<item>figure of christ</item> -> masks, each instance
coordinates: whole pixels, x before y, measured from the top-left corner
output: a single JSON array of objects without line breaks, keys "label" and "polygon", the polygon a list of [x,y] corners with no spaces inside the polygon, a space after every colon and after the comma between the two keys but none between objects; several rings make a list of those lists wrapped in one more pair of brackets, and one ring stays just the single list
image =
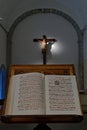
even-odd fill
[{"label": "figure of christ", "polygon": [[49,44],[57,41],[55,40],[57,39],[47,39],[46,34],[45,36],[44,34],[42,39],[38,39],[38,38],[33,39],[34,42],[40,42],[42,44],[42,48],[43,60],[43,64],[46,64],[46,55],[47,47],[47,43],[49,43]]},{"label": "figure of christ", "polygon": [[42,53],[46,53],[47,47],[47,43],[57,42],[56,41],[56,39],[47,39],[46,34],[45,36],[44,34],[42,39],[38,39],[38,38],[33,39],[34,42],[40,42],[42,45]]}]

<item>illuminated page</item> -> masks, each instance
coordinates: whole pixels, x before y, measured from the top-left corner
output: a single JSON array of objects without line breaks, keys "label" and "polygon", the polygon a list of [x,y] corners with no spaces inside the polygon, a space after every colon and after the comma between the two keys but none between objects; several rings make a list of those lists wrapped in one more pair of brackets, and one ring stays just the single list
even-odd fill
[{"label": "illuminated page", "polygon": [[78,92],[77,87],[76,80],[75,76],[61,75],[47,75],[45,79],[45,83],[46,95],[46,114],[49,115],[49,114],[52,115],[61,115],[70,114],[81,115],[81,110],[80,105]]},{"label": "illuminated page", "polygon": [[11,82],[13,89],[14,87],[14,94],[10,96],[12,96],[14,97],[14,98],[11,104],[12,104],[11,115],[35,115],[44,114],[44,87],[43,85],[44,75],[39,73],[29,73],[27,74],[23,74],[15,75],[13,76],[14,80],[13,85]]}]

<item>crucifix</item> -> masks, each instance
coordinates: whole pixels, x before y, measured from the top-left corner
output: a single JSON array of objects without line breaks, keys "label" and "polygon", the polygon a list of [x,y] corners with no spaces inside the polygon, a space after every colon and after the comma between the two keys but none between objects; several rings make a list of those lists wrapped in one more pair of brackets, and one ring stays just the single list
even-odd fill
[{"label": "crucifix", "polygon": [[[47,43],[50,43],[48,44],[56,42],[56,39],[47,39],[46,35],[42,35],[44,36],[41,38],[36,38],[32,40],[35,42],[40,42],[41,44],[42,51],[43,59],[43,64],[46,64],[46,57],[47,47]],[[50,130],[52,129],[48,127],[45,123],[42,123],[38,125],[32,130]]]},{"label": "crucifix", "polygon": [[40,42],[42,45],[41,44],[42,48],[43,60],[43,64],[46,64],[46,55],[47,47],[47,43],[57,42],[56,41],[56,39],[47,39],[46,35],[43,35],[43,38],[40,39],[38,38],[33,39],[34,42]]}]

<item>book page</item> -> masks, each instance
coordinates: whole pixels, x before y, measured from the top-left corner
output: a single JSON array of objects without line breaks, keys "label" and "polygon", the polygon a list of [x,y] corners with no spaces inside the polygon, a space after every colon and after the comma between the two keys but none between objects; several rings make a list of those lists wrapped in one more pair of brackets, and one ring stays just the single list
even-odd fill
[{"label": "book page", "polygon": [[[6,114],[13,115],[33,115],[44,114],[44,88],[43,83],[44,79],[44,75],[40,73],[27,73],[29,74],[24,74],[14,75],[12,78],[12,80],[10,86],[11,89],[8,91],[10,92],[8,96],[9,101],[8,102],[10,103],[7,103],[7,110],[9,110],[11,111],[6,111]],[[10,109],[9,108],[10,105]],[[11,91],[12,90],[14,91]]]},{"label": "book page", "polygon": [[8,84],[11,84],[7,87],[9,87],[8,90],[6,102],[5,107],[5,115],[7,115],[7,112],[9,116],[11,113],[13,102],[14,97],[14,93],[15,87],[14,88],[15,82],[14,77],[13,75],[10,79],[10,83]]},{"label": "book page", "polygon": [[81,111],[80,103],[79,98],[77,86],[76,79],[77,78],[73,75],[47,75],[45,79],[46,83],[45,81],[46,97],[46,114],[49,115],[49,114],[52,115],[63,115],[67,114],[72,115],[72,114],[76,115],[80,115],[82,114]]}]

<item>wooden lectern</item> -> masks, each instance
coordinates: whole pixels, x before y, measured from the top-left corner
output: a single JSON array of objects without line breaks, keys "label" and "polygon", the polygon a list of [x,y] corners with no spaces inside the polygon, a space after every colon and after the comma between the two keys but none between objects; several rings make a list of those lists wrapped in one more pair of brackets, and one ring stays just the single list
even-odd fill
[{"label": "wooden lectern", "polygon": [[[6,123],[39,123],[39,125],[33,129],[36,130],[50,130],[50,128],[45,124],[47,123],[68,122],[79,122],[83,119],[83,115],[66,115],[68,114],[62,115],[4,115],[5,107],[6,103],[6,99],[5,101],[4,110],[2,115],[1,120]],[[60,75],[75,75],[75,72],[74,65],[68,64],[66,65],[12,65],[9,70],[8,79],[8,85],[6,86],[9,86],[10,80],[13,75],[26,73],[35,72],[39,72],[50,75],[50,74],[53,75],[51,74]],[[7,93],[8,95],[8,91],[7,89]]]}]

